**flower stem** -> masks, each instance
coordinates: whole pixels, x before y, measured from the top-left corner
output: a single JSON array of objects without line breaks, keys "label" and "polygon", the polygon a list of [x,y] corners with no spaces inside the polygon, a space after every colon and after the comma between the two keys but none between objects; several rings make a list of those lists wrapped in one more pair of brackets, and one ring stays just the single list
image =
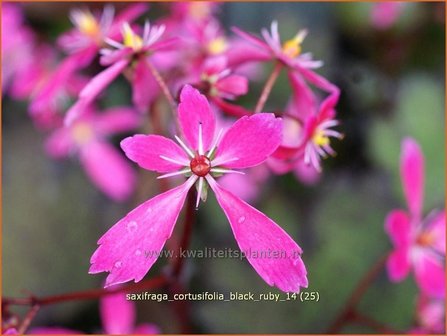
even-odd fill
[{"label": "flower stem", "polygon": [[356,308],[361,299],[377,276],[379,275],[385,265],[388,255],[389,254],[385,254],[380,257],[377,261],[370,269],[361,279],[350,296],[341,312],[327,331],[328,334],[335,334],[339,332],[345,324],[351,321],[359,321],[366,322],[366,317],[359,314],[356,310]]},{"label": "flower stem", "polygon": [[283,66],[280,62],[277,62],[272,72],[266,82],[260,97],[256,105],[254,113],[260,113],[264,107],[265,104],[276,81],[278,77]]},{"label": "flower stem", "polygon": [[175,112],[177,104],[176,103],[165,81],[161,75],[158,71],[152,64],[149,60],[146,59],[146,63],[148,67],[155,79],[159,85],[164,95],[168,101],[173,111]]},{"label": "flower stem", "polygon": [[18,331],[18,334],[24,335],[27,330],[33,319],[37,313],[40,308],[40,306],[36,304],[29,310],[19,327],[17,331]]}]

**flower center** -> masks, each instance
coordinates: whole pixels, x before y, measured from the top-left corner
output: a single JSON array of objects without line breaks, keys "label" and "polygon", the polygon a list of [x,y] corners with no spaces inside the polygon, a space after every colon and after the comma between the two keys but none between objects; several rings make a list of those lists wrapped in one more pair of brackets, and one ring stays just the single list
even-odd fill
[{"label": "flower center", "polygon": [[128,23],[124,23],[122,28],[123,42],[126,47],[130,47],[131,48],[135,51],[137,51],[143,47],[143,41],[141,37],[134,33],[134,32]]},{"label": "flower center", "polygon": [[317,130],[319,131],[316,131],[312,138],[312,141],[317,145],[321,147],[329,144],[329,139],[322,130]]},{"label": "flower center", "polygon": [[204,155],[197,155],[191,160],[190,165],[191,171],[196,175],[200,177],[204,177],[210,172],[211,168],[211,162],[209,158]]},{"label": "flower center", "polygon": [[305,30],[300,30],[295,37],[291,39],[284,42],[282,48],[283,53],[289,57],[294,58],[301,54],[301,44],[303,41],[307,33]]},{"label": "flower center", "polygon": [[223,37],[216,37],[209,42],[207,48],[209,53],[213,55],[216,55],[224,52],[227,50],[228,46],[226,39]]},{"label": "flower center", "polygon": [[430,232],[426,232],[424,233],[423,233],[418,236],[416,241],[418,245],[423,246],[429,246],[433,244],[435,236]]},{"label": "flower center", "polygon": [[94,134],[92,129],[91,126],[84,122],[78,122],[72,129],[72,136],[75,142],[79,145],[83,145],[87,143],[93,138]]},{"label": "flower center", "polygon": [[92,13],[86,11],[79,14],[77,18],[77,22],[78,28],[83,34],[90,36],[96,36],[100,30],[99,27],[98,23],[96,19],[93,15]]}]

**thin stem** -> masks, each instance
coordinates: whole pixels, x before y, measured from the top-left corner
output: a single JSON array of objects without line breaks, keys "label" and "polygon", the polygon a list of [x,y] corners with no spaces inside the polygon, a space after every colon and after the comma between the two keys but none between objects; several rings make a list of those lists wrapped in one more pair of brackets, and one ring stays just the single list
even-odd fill
[{"label": "thin stem", "polygon": [[360,324],[365,325],[378,332],[381,334],[401,334],[401,332],[395,330],[388,327],[388,326],[384,325],[377,321],[369,317],[364,315],[357,312],[354,312],[351,318],[352,322],[357,322]]},{"label": "thin stem", "polygon": [[184,264],[184,258],[182,258],[180,254],[181,250],[185,250],[189,246],[192,234],[192,230],[194,222],[195,216],[195,205],[194,192],[192,188],[188,193],[187,200],[187,204],[184,222],[183,230],[183,234],[180,241],[178,251],[179,252],[175,261],[173,265],[173,276],[177,278],[180,274]]},{"label": "thin stem", "polygon": [[264,107],[264,106],[277,79],[283,66],[280,62],[277,62],[272,72],[266,82],[260,97],[256,105],[254,113],[260,113]]},{"label": "thin stem", "polygon": [[357,305],[361,299],[368,289],[371,284],[380,273],[386,262],[388,254],[384,254],[377,261],[370,269],[361,279],[350,296],[341,312],[337,317],[334,322],[329,328],[327,332],[329,334],[334,334],[339,332],[346,322],[351,320],[358,315],[355,309]]},{"label": "thin stem", "polygon": [[146,59],[146,63],[149,69],[159,85],[162,91],[169,103],[173,111],[175,112],[177,104],[176,104],[175,100],[170,92],[170,91],[165,81],[161,75],[158,71],[152,64],[149,60]]},{"label": "thin stem", "polygon": [[40,306],[36,304],[29,310],[19,327],[17,331],[19,332],[17,333],[23,335],[26,331],[40,308]]},{"label": "thin stem", "polygon": [[38,305],[42,306],[70,301],[94,299],[117,293],[153,289],[163,287],[168,283],[168,280],[165,276],[161,275],[156,277],[142,281],[138,283],[134,283],[124,286],[111,289],[103,289],[103,288],[62,294],[44,297],[41,298],[32,296],[28,298],[11,298],[3,297],[3,305]]}]

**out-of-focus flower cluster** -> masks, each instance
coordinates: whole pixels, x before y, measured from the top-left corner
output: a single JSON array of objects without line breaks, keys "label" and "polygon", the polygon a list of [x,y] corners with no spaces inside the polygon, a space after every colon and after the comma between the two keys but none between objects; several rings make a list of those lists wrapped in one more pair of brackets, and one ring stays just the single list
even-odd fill
[{"label": "out-of-focus flower cluster", "polygon": [[[110,142],[111,136],[140,129],[147,123],[152,127],[160,127],[146,120],[162,119],[161,132],[171,133],[175,127],[174,117],[163,123],[166,118],[158,115],[160,110],[168,112],[169,104],[175,105],[181,86],[191,84],[207,97],[218,116],[218,123],[224,130],[234,117],[240,117],[258,112],[251,106],[243,106],[237,103],[238,98],[249,93],[258,97],[260,93],[249,89],[252,83],[260,80],[261,63],[272,63],[277,71],[285,71],[289,79],[292,94],[289,101],[271,111],[281,116],[284,121],[283,139],[281,145],[263,166],[249,170],[243,180],[237,175],[224,176],[222,183],[245,199],[254,198],[270,173],[281,174],[293,172],[302,183],[311,184],[317,182],[321,169],[321,159],[334,153],[330,143],[332,138],[342,138],[341,134],[332,128],[338,125],[335,110],[339,95],[338,88],[315,72],[324,62],[315,60],[302,46],[307,30],[301,30],[291,39],[282,41],[278,31],[278,23],[273,21],[270,31],[262,30],[262,39],[233,27],[235,35],[228,35],[218,20],[219,4],[203,2],[165,4],[168,14],[162,17],[148,19],[152,11],[146,3],[132,4],[117,13],[112,5],[105,5],[102,11],[93,12],[84,7],[71,10],[69,17],[74,27],[58,36],[56,46],[46,42],[27,25],[20,7],[15,4],[4,4],[2,14],[2,53],[3,95],[29,101],[29,114],[37,128],[49,134],[45,147],[47,154],[56,159],[74,157],[78,159],[94,185],[113,200],[123,201],[133,193],[136,182],[135,171]],[[111,106],[102,111],[103,99],[109,87],[121,74],[130,84],[132,106]]]},{"label": "out-of-focus flower cluster", "polygon": [[416,314],[417,327],[411,332],[426,334],[436,334],[445,332],[445,263],[446,241],[446,225],[445,210],[432,210],[424,219],[423,212],[424,178],[425,173],[424,158],[422,151],[418,143],[413,138],[408,138],[403,141],[400,162],[400,170],[403,187],[408,210],[396,209],[390,212],[385,221],[385,228],[392,242],[394,249],[389,256],[387,262],[387,268],[390,279],[395,283],[404,280],[411,271],[420,290]]}]

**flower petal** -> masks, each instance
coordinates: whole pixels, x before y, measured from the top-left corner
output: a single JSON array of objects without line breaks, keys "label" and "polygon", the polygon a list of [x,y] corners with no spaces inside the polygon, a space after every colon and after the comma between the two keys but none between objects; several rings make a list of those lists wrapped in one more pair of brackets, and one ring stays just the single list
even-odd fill
[{"label": "flower petal", "polygon": [[191,147],[192,149],[197,150],[199,145],[199,124],[202,124],[203,140],[203,147],[206,152],[210,148],[214,135],[216,120],[215,122],[215,117],[205,96],[199,93],[200,92],[189,85],[185,85],[180,94],[180,102],[178,109],[179,120],[182,131],[187,142]]},{"label": "flower petal", "polygon": [[96,186],[109,197],[117,201],[123,201],[128,198],[133,191],[135,186],[135,175],[133,169],[121,154],[114,147],[107,143],[103,143],[98,141],[93,141],[81,149],[80,158],[82,164],[87,174]]},{"label": "flower petal", "polygon": [[53,132],[48,138],[45,142],[45,150],[47,154],[56,159],[64,158],[68,156],[75,145],[73,141],[68,128],[62,127]]},{"label": "flower petal", "polygon": [[83,109],[96,99],[96,98],[118,75],[125,69],[129,62],[129,60],[125,59],[119,61],[101,72],[90,80],[90,82],[82,89],[80,93],[78,102],[73,105],[68,111],[64,121],[66,125],[70,125],[81,114]]},{"label": "flower petal", "polygon": [[216,83],[216,87],[218,91],[224,94],[230,95],[232,97],[236,97],[241,95],[245,95],[248,91],[248,81],[246,77],[239,75],[234,74],[223,78]]},{"label": "flower petal", "polygon": [[402,210],[394,210],[387,215],[385,222],[385,229],[393,243],[396,248],[402,247],[406,247],[410,244],[411,234],[411,228],[409,218],[406,212]]},{"label": "flower petal", "polygon": [[433,237],[433,241],[432,246],[440,253],[445,255],[446,251],[446,223],[445,212],[444,210],[439,213],[435,214],[434,218],[428,223],[427,228],[427,234],[431,237]]},{"label": "flower petal", "polygon": [[90,259],[91,265],[89,273],[109,272],[106,282],[106,286],[126,282],[134,279],[136,283],[142,279],[156,261],[166,241],[171,235],[176,221],[182,208],[188,191],[195,181],[197,177],[192,177],[182,185],[156,196],[142,204],[128,214],[104,234],[98,242],[99,246]]},{"label": "flower petal", "polygon": [[135,306],[133,302],[126,299],[126,294],[122,293],[116,293],[118,294],[106,295],[100,301],[100,312],[104,334],[119,334],[123,335],[132,333],[136,318]]},{"label": "flower petal", "polygon": [[160,329],[157,325],[148,323],[138,325],[133,331],[133,334],[140,335],[149,335],[153,334],[153,335],[157,334],[161,334],[161,330]]},{"label": "flower petal", "polygon": [[134,104],[141,113],[145,113],[149,111],[148,110],[150,105],[154,100],[157,96],[159,92],[159,87],[157,83],[149,69],[144,59],[143,60],[138,61],[135,68],[132,83],[132,100]]},{"label": "flower petal", "polygon": [[417,255],[416,260],[414,264],[415,275],[416,281],[420,289],[425,293],[430,296],[440,298],[445,298],[445,269],[440,259],[430,251],[424,251]]},{"label": "flower petal", "polygon": [[229,221],[236,240],[242,252],[246,254],[247,259],[261,277],[271,286],[275,286],[285,292],[299,292],[300,287],[307,287],[308,281],[306,276],[307,272],[301,257],[302,250],[285,231],[269,218],[259,211],[255,209],[231,193],[221,188],[210,176],[207,180],[215,193],[218,202],[222,208]]},{"label": "flower petal", "polygon": [[416,219],[420,219],[421,216],[424,184],[424,158],[419,144],[413,138],[405,138],[402,143],[400,166],[403,188],[410,212]]},{"label": "flower petal", "polygon": [[107,135],[124,132],[127,132],[137,128],[141,120],[141,116],[131,107],[114,107],[106,110],[101,114],[96,115],[93,122],[95,128],[102,134]]},{"label": "flower petal", "polygon": [[275,118],[274,114],[268,113],[261,113],[249,117],[245,116],[236,121],[226,132],[217,148],[215,159],[216,163],[223,163],[224,166],[230,168],[245,168],[255,166],[263,162],[277,149],[281,142],[283,123],[281,118]]},{"label": "flower petal", "polygon": [[399,282],[403,280],[408,274],[410,270],[409,255],[408,257],[409,252],[407,248],[401,248],[392,252],[388,258],[387,263],[387,268],[389,277],[391,281],[395,282]]},{"label": "flower petal", "polygon": [[[141,167],[145,169],[160,172],[173,172],[185,166],[189,166],[189,160],[182,148],[173,141],[162,136],[154,135],[146,135],[138,134],[121,141],[121,147],[129,159],[135,162]],[[161,156],[171,159],[169,161],[162,158]],[[179,162],[177,164],[173,162]]]}]

